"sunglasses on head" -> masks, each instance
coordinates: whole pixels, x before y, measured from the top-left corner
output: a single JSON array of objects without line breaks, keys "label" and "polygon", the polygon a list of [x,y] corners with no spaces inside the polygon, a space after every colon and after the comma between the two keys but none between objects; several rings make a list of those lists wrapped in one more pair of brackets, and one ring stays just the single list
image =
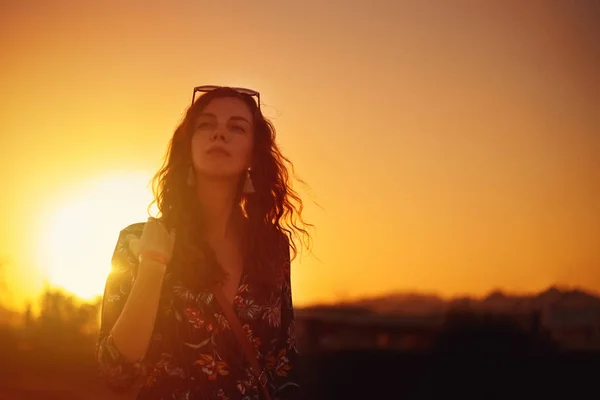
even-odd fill
[{"label": "sunglasses on head", "polygon": [[196,93],[200,92],[201,93],[205,93],[221,88],[226,88],[231,89],[238,93],[243,95],[247,95],[253,97],[255,96],[257,99],[257,105],[260,110],[260,93],[251,89],[235,87],[231,87],[212,85],[204,85],[200,86],[194,87],[192,101],[192,105],[194,102],[196,97]]}]

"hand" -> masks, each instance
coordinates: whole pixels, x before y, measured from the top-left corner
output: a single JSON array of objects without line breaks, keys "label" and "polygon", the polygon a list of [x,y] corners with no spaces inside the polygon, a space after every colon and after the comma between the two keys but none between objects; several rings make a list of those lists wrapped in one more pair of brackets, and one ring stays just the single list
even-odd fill
[{"label": "hand", "polygon": [[150,216],[145,224],[141,237],[139,238],[133,235],[128,235],[128,246],[133,255],[137,258],[146,251],[155,252],[161,254],[167,263],[171,259],[175,238],[175,231],[173,228],[170,233],[169,233],[163,223],[158,219],[151,217]]}]

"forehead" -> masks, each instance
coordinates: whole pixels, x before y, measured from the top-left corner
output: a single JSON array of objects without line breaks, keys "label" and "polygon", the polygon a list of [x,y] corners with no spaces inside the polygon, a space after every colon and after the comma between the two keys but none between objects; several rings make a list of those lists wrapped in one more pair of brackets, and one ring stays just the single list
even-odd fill
[{"label": "forehead", "polygon": [[210,101],[204,109],[202,113],[207,113],[214,114],[219,117],[228,118],[235,116],[243,117],[249,121],[253,122],[252,114],[250,109],[247,104],[245,104],[243,100],[233,97],[223,97],[221,98],[216,98]]}]

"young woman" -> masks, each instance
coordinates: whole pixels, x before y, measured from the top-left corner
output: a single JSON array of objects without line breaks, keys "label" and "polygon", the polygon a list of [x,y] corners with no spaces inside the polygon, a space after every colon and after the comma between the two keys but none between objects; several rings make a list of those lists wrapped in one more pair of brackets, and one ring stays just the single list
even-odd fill
[{"label": "young woman", "polygon": [[[206,86],[195,88],[191,106],[171,140],[164,165],[154,178],[155,201],[161,218],[128,226],[120,232],[112,260],[112,270],[107,280],[103,303],[101,327],[96,352],[101,372],[112,389],[125,390],[138,381],[142,384],[137,399],[294,399],[299,387],[296,342],[290,280],[290,252],[297,253],[294,238],[309,239],[301,217],[302,201],[289,185],[288,161],[277,149],[274,126],[261,114],[259,93],[247,89]],[[197,91],[202,94],[194,101]]]}]

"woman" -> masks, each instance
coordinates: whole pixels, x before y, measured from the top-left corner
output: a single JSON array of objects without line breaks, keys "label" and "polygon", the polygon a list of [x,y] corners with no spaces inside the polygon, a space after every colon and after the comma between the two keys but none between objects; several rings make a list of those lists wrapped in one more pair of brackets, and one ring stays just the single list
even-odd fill
[{"label": "woman", "polygon": [[[289,185],[285,161],[275,143],[275,130],[261,113],[259,93],[246,89],[206,86],[195,88],[192,103],[171,141],[165,163],[154,179],[154,195],[161,217],[125,227],[119,235],[112,261],[113,267],[106,283],[97,353],[101,372],[113,390],[125,390],[140,380],[139,399],[289,399],[298,393],[296,345],[290,281],[290,249],[297,253],[293,237],[308,238],[301,216],[302,202]],[[194,101],[197,91],[203,94]]]}]

